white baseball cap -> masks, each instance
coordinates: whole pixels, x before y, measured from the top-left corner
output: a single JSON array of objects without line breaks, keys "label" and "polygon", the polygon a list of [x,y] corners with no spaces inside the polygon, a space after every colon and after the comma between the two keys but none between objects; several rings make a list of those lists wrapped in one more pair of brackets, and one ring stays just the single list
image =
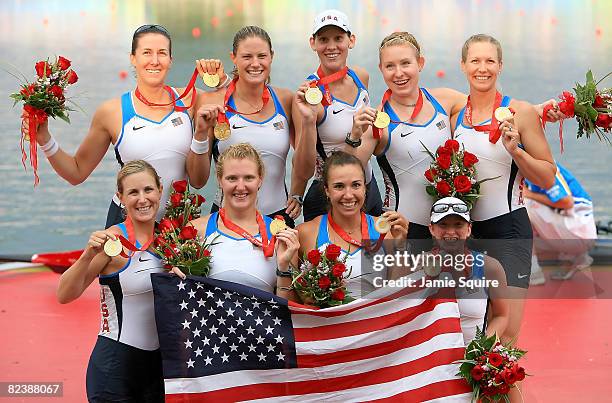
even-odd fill
[{"label": "white baseball cap", "polygon": [[346,32],[350,32],[350,28],[348,19],[347,15],[337,10],[333,9],[329,9],[322,12],[317,15],[314,20],[313,25],[312,34],[313,36],[323,27],[331,25],[336,26]]},{"label": "white baseball cap", "polygon": [[445,217],[451,215],[456,215],[461,217],[468,222],[470,222],[469,208],[465,202],[457,198],[453,197],[445,197],[435,202],[432,207],[431,212],[431,223],[437,223]]}]

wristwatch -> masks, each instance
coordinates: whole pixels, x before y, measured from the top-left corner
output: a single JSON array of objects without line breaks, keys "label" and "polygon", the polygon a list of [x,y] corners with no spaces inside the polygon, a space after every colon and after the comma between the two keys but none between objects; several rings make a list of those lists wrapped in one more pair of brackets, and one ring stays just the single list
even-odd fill
[{"label": "wristwatch", "polygon": [[350,138],[351,134],[351,132],[348,132],[345,138],[345,143],[349,145],[354,148],[356,148],[360,146],[362,142],[361,138],[360,138],[357,140],[353,140]]},{"label": "wristwatch", "polygon": [[290,196],[290,197],[295,200],[301,205],[303,205],[304,200],[302,195],[294,194]]}]

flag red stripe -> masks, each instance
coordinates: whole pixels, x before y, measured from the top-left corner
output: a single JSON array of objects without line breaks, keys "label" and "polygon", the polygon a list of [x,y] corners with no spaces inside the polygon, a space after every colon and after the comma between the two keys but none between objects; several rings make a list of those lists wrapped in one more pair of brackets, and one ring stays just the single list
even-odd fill
[{"label": "flag red stripe", "polygon": [[342,337],[352,336],[380,330],[410,322],[423,313],[432,311],[438,304],[456,301],[448,299],[426,299],[419,305],[407,308],[394,313],[374,318],[370,318],[330,325],[306,328],[294,328],[294,334],[295,342],[306,342],[310,341],[334,339]]},{"label": "flag red stripe", "polygon": [[[166,394],[166,402],[191,402],[210,401],[214,402],[223,401],[241,401],[292,395],[298,395],[316,393],[328,393],[336,391],[390,382],[420,373],[440,365],[444,365],[463,358],[465,348],[456,348],[436,351],[429,355],[403,364],[381,368],[367,372],[330,378],[295,382],[269,383],[263,383],[241,386],[206,392],[185,394]],[[406,392],[408,397],[410,392]]]},{"label": "flag red stripe", "polygon": [[429,384],[420,388],[409,391],[403,392],[399,394],[385,398],[368,401],[371,402],[385,402],[394,403],[400,401],[403,403],[418,403],[429,400],[472,392],[472,388],[467,383],[464,379],[453,379]]},{"label": "flag red stripe", "polygon": [[324,354],[305,354],[297,356],[298,368],[308,368],[317,367],[378,357],[389,354],[404,348],[412,347],[427,341],[440,334],[455,333],[460,326],[459,318],[442,318],[423,329],[416,330],[403,337],[378,344]]}]

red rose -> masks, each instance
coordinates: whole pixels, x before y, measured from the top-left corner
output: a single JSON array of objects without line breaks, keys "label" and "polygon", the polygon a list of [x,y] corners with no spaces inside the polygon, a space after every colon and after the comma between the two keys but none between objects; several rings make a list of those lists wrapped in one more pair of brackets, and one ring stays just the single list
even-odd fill
[{"label": "red rose", "polygon": [[516,375],[512,369],[508,368],[506,368],[502,373],[504,380],[508,385],[514,384],[517,380],[517,379]]},{"label": "red rose", "polygon": [[174,181],[172,184],[174,190],[178,193],[183,193],[186,191],[187,187],[187,181],[185,180],[181,180],[177,181]]},{"label": "red rose", "polygon": [[484,375],[484,371],[481,366],[477,365],[473,367],[470,373],[473,379],[477,381],[481,379],[482,379],[483,375]]},{"label": "red rose", "polygon": [[446,141],[444,147],[449,150],[456,152],[459,151],[460,146],[458,141],[457,141],[453,139],[450,139]]},{"label": "red rose", "polygon": [[331,284],[331,283],[330,279],[326,276],[323,276],[319,278],[318,283],[320,289],[324,290],[328,289]]},{"label": "red rose", "polygon": [[499,385],[497,389],[497,393],[502,394],[508,394],[510,389],[510,386],[506,384],[501,384],[503,385]]},{"label": "red rose", "polygon": [[204,203],[205,202],[205,198],[202,196],[198,194],[196,194],[192,196],[191,200],[193,205],[197,207]]},{"label": "red rose", "polygon": [[447,196],[451,193],[450,192],[451,188],[449,184],[445,181],[443,180],[438,182],[437,181],[436,188],[437,191],[440,195]]},{"label": "red rose", "polygon": [[346,268],[345,264],[341,263],[336,263],[332,268],[332,273],[335,277],[340,278],[341,278]]},{"label": "red rose", "polygon": [[326,248],[325,255],[328,260],[332,260],[333,261],[337,259],[340,255],[341,251],[341,248],[337,245],[333,244],[329,244]]},{"label": "red rose", "polygon": [[178,218],[172,218],[174,219],[170,219],[170,221],[174,228],[175,229],[181,228],[181,223]]},{"label": "red rose", "polygon": [[604,113],[599,113],[596,120],[596,126],[601,127],[605,129],[611,127],[612,123],[612,116],[609,115]]},{"label": "red rose", "polygon": [[51,94],[60,100],[62,100],[64,99],[63,90],[60,86],[54,85],[55,86],[51,86],[48,90]]},{"label": "red rose", "polygon": [[446,170],[450,167],[451,163],[451,158],[449,154],[441,154],[437,157],[436,161],[441,168]]},{"label": "red rose", "polygon": [[303,286],[307,286],[307,282],[306,281],[303,277],[299,277],[297,280],[298,283]]},{"label": "red rose", "polygon": [[163,233],[165,232],[169,232],[173,231],[175,227],[174,227],[172,222],[171,220],[167,218],[163,218],[160,222],[158,226],[159,231]]},{"label": "red rose", "polygon": [[180,206],[183,200],[183,194],[179,193],[174,193],[176,194],[172,194],[170,198],[172,206],[176,207]]},{"label": "red rose", "polygon": [[320,263],[321,259],[321,254],[319,250],[315,249],[308,252],[307,258],[310,263],[314,266],[316,266]]},{"label": "red rose", "polygon": [[69,70],[66,74],[67,83],[69,84],[73,84],[77,82],[78,81],[78,77],[75,71],[73,70]]},{"label": "red rose", "polygon": [[596,95],[594,103],[591,105],[595,108],[601,108],[605,107],[605,104],[603,99],[600,95]]},{"label": "red rose", "polygon": [[338,301],[343,301],[345,297],[345,294],[343,290],[341,289],[337,289],[331,294],[331,298]]},{"label": "red rose", "polygon": [[460,175],[454,178],[454,185],[457,192],[462,193],[468,193],[471,189],[471,182],[469,178],[464,175]]},{"label": "red rose", "polygon": [[197,234],[197,230],[192,226],[186,226],[181,229],[179,236],[180,239],[184,240],[195,239]]},{"label": "red rose", "polygon": [[165,243],[165,240],[163,235],[158,235],[154,240],[154,244],[155,246],[159,246]]},{"label": "red rose", "polygon": [[515,374],[517,382],[518,381],[522,381],[525,377],[525,371],[523,367],[519,367],[518,364],[514,364],[513,368],[512,369]]},{"label": "red rose", "polygon": [[173,268],[173,265],[169,264],[164,264],[163,266],[164,268],[169,270]]},{"label": "red rose", "polygon": [[471,167],[472,166],[476,163],[478,162],[478,158],[473,154],[469,152],[465,151],[463,157],[463,165],[467,168]]},{"label": "red rose", "polygon": [[203,251],[203,256],[207,257],[211,255],[211,254],[210,250],[207,249]]},{"label": "red rose", "polygon": [[562,95],[560,97],[562,100],[558,105],[560,111],[568,117],[573,117],[574,115],[574,109],[575,99],[573,95],[569,92],[568,91],[564,91]]},{"label": "red rose", "polygon": [[45,61],[40,61],[36,63],[35,68],[37,75],[41,78],[47,76],[51,73],[51,66]]},{"label": "red rose", "polygon": [[170,258],[174,256],[173,252],[171,248],[166,248],[164,251],[164,255],[168,258]]},{"label": "red rose", "polygon": [[67,59],[62,56],[59,56],[58,60],[58,64],[61,70],[67,70],[71,65],[71,61]]},{"label": "red rose", "polygon": [[426,179],[430,182],[434,182],[435,175],[437,174],[436,170],[432,168],[426,171],[425,174]]},{"label": "red rose", "polygon": [[444,146],[439,146],[437,150],[437,155],[446,155],[450,156],[452,154],[452,150],[449,149]]},{"label": "red rose", "polygon": [[489,355],[489,362],[492,366],[497,367],[502,364],[503,360],[503,357],[499,354],[495,352],[494,352]]}]

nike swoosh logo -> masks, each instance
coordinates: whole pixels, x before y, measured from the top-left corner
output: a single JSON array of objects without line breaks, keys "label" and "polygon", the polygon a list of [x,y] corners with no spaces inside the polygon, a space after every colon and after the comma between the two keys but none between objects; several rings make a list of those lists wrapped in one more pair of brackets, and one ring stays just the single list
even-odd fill
[{"label": "nike swoosh logo", "polygon": [[141,257],[138,258],[139,262],[144,262],[152,260],[150,259],[144,259]]},{"label": "nike swoosh logo", "polygon": [[518,278],[521,279],[523,279],[527,277],[529,275],[525,274],[521,275],[522,274],[518,274]]},{"label": "nike swoosh logo", "polygon": [[410,131],[412,132],[405,133],[401,133],[400,136],[402,138],[407,136],[413,133],[415,131]]},{"label": "nike swoosh logo", "polygon": [[133,129],[134,131],[139,130],[147,126],[141,126],[139,127],[133,127]]},{"label": "nike swoosh logo", "polygon": [[334,110],[332,112],[334,115],[339,113],[343,111],[344,109],[345,108],[338,110],[336,110],[338,111]]},{"label": "nike swoosh logo", "polygon": [[247,127],[248,126],[236,126],[234,123],[232,126],[232,129],[239,129]]}]

